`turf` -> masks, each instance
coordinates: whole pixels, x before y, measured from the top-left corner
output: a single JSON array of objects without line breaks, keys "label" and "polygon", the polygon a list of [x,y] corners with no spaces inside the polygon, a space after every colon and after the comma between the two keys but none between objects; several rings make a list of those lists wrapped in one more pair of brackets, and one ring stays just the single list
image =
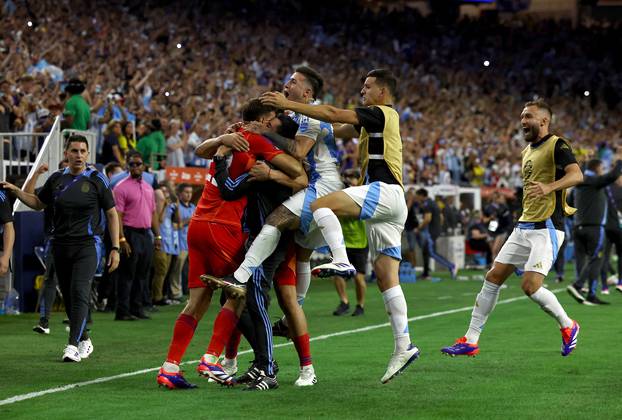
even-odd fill
[{"label": "turf", "polygon": [[[622,293],[608,297],[613,304],[606,307],[579,306],[564,292],[558,293],[561,302],[582,327],[577,350],[567,359],[560,356],[560,336],[555,322],[526,298],[498,305],[488,322],[481,343],[481,354],[476,358],[450,358],[441,356],[438,349],[464,334],[474,297],[481,287],[481,281],[454,282],[444,278],[440,281],[403,285],[409,306],[409,317],[422,316],[460,308],[464,311],[423,318],[410,323],[411,336],[422,351],[422,357],[388,385],[379,384],[393,347],[389,326],[312,341],[314,364],[319,381],[315,388],[297,389],[292,385],[298,374],[296,351],[289,345],[277,348],[275,354],[280,366],[279,389],[262,393],[245,392],[239,388],[227,389],[208,383],[194,372],[195,364],[186,365],[187,378],[199,385],[198,389],[187,391],[170,391],[156,387],[154,371],[50,394],[0,407],[0,418],[182,418],[477,418],[622,418],[622,407],[618,396],[622,383],[621,367],[616,354],[622,335],[621,315]],[[114,322],[109,314],[95,314],[92,334],[95,351],[91,358],[79,364],[64,364],[59,361],[66,339],[61,313],[53,313],[51,336],[36,335],[31,330],[37,319],[35,314],[0,317],[1,361],[0,400],[22,394],[159,366],[165,356],[174,320],[180,307],[165,307],[150,320],[127,323]],[[315,279],[305,305],[312,337],[386,323],[381,296],[372,284],[368,290],[365,316],[356,318],[331,316],[338,301],[331,283]],[[206,346],[215,312],[214,307],[200,324],[185,360],[197,360]],[[501,294],[501,300],[522,296],[518,280],[513,277]],[[245,369],[252,356],[244,353],[240,358],[240,369]],[[276,344],[286,343],[284,339],[275,339]],[[272,307],[275,320],[278,310]]]}]

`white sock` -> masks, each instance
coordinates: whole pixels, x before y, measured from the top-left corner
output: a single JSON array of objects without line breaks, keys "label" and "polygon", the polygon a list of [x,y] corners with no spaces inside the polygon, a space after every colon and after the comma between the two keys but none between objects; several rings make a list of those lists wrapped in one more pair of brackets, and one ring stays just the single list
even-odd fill
[{"label": "white sock", "polygon": [[558,321],[560,327],[567,328],[572,326],[572,320],[567,315],[554,293],[544,287],[540,287],[537,291],[530,296],[530,299],[539,304],[542,309]]},{"label": "white sock", "polygon": [[217,363],[219,357],[211,354],[205,353],[203,356],[204,360],[209,363]]},{"label": "white sock", "polygon": [[311,278],[311,274],[310,261],[297,261],[296,268],[296,280],[297,300],[300,306],[302,306],[308,290],[310,285]]},{"label": "white sock", "polygon": [[321,208],[314,211],[313,214],[314,219],[320,229],[323,236],[332,253],[334,262],[345,262],[349,263],[346,252],[345,242],[343,236],[341,226],[337,217],[329,208]]},{"label": "white sock", "polygon": [[172,363],[168,362],[164,362],[162,366],[163,370],[170,373],[176,373],[180,371],[180,369],[179,365]]},{"label": "white sock", "polygon": [[406,350],[411,343],[408,326],[407,305],[401,286],[399,285],[386,290],[382,294],[385,308],[389,317],[395,341],[395,346],[394,353],[398,353]]},{"label": "white sock", "polygon": [[275,227],[267,224],[262,227],[260,232],[255,239],[246,254],[244,260],[238,269],[234,272],[234,276],[239,282],[246,283],[253,273],[253,270],[260,266],[275,250],[281,237],[281,232]]},{"label": "white sock", "polygon": [[479,337],[481,333],[489,315],[496,305],[500,291],[500,286],[491,282],[485,280],[481,290],[477,296],[474,308],[473,308],[471,320],[466,336],[465,334],[468,343],[475,344],[479,341]]}]

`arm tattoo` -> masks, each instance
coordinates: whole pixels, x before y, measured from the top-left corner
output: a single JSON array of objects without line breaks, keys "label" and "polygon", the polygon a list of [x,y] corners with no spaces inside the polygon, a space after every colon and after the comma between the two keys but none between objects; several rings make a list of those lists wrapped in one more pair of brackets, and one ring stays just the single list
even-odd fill
[{"label": "arm tattoo", "polygon": [[296,141],[285,137],[273,132],[267,132],[262,134],[269,139],[273,144],[288,154],[296,157]]}]

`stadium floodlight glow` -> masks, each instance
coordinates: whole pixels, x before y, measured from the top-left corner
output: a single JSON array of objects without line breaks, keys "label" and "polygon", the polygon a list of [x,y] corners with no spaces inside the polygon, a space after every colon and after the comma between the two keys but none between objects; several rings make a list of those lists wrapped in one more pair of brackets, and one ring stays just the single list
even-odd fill
[{"label": "stadium floodlight glow", "polygon": [[170,92],[167,91],[163,94],[167,97],[171,96],[170,95]]},{"label": "stadium floodlight glow", "polygon": [[32,21],[28,21],[27,24],[28,27],[32,27],[33,25]]},{"label": "stadium floodlight glow", "polygon": [[490,66],[490,62],[489,60],[485,60],[483,63],[483,64],[485,67],[489,67]]},{"label": "stadium floodlight glow", "polygon": [[588,97],[590,95],[590,91],[589,90],[585,90],[587,91],[584,91],[584,96]]},{"label": "stadium floodlight glow", "polygon": [[182,44],[181,43],[177,43],[176,47],[179,49],[183,48],[182,47]]}]

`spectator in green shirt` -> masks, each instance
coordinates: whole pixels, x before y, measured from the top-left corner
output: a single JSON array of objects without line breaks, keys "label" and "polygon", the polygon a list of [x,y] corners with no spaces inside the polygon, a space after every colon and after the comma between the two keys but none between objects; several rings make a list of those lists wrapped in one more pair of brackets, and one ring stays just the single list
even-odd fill
[{"label": "spectator in green shirt", "polygon": [[65,118],[65,128],[68,128],[78,130],[87,130],[89,125],[90,117],[90,108],[87,102],[81,95],[85,88],[85,86],[83,82],[77,79],[71,79],[65,89],[65,90],[70,96],[65,105],[65,108],[63,113]]},{"label": "spectator in green shirt", "polygon": [[166,140],[162,130],[160,119],[155,119],[151,121],[151,133],[141,138],[136,147],[137,151],[143,156],[144,163],[155,170],[158,170],[166,160]]}]

